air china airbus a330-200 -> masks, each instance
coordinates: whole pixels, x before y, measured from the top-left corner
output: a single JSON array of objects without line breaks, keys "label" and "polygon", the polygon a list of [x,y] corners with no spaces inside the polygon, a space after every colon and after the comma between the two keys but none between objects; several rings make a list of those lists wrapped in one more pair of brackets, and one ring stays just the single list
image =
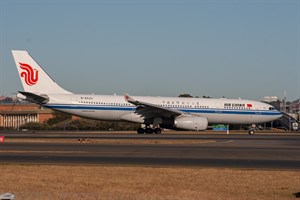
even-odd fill
[{"label": "air china airbus a330-200", "polygon": [[169,97],[160,97],[130,96],[126,93],[124,96],[110,95],[97,95],[75,94],[65,90],[56,83],[29,54],[27,51],[13,50],[12,52],[16,65],[24,90],[19,92],[18,97],[38,104],[45,107],[81,117],[99,120],[118,121],[124,121],[145,124],[144,128],[138,128],[137,133],[152,133],[161,134],[161,128],[199,131],[206,130],[209,124],[243,124],[248,125],[269,122],[277,119],[281,117],[282,113],[276,110],[272,106],[258,101],[235,99],[220,99]]}]

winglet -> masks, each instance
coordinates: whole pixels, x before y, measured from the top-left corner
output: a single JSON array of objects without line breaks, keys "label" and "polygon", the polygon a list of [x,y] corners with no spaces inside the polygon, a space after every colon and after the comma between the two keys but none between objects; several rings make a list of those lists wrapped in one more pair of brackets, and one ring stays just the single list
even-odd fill
[{"label": "winglet", "polygon": [[124,97],[125,99],[125,101],[130,102],[135,102],[135,101],[131,96],[130,98],[129,94],[125,93]]}]

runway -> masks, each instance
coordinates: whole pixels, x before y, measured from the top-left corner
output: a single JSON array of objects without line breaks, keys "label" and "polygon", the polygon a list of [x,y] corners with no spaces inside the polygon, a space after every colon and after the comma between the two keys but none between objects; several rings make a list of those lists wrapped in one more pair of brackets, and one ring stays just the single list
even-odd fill
[{"label": "runway", "polygon": [[[248,135],[204,134],[173,134],[155,135],[117,134],[110,132],[104,132],[102,133],[85,134],[79,133],[73,134],[69,133],[19,134],[5,134],[6,138],[6,142],[0,144],[0,163],[41,164],[89,164],[122,165],[173,166],[217,167],[238,168],[273,169],[300,169],[300,134],[290,134],[278,135],[272,134],[256,135],[252,136]],[[89,143],[78,143],[78,138],[89,138]]]}]

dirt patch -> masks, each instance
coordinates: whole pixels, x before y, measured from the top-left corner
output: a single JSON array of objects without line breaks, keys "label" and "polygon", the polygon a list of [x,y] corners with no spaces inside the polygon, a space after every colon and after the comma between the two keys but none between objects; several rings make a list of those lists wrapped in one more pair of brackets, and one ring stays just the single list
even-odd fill
[{"label": "dirt patch", "polygon": [[148,199],[178,199],[229,200],[252,199],[271,200],[295,199],[295,193],[300,192],[300,171],[271,171],[255,170],[221,169],[178,167],[173,168],[167,167],[111,166],[91,165],[87,166],[81,165],[74,166],[58,165],[27,165],[1,164],[0,194],[10,192],[16,195],[16,199],[40,199]]}]

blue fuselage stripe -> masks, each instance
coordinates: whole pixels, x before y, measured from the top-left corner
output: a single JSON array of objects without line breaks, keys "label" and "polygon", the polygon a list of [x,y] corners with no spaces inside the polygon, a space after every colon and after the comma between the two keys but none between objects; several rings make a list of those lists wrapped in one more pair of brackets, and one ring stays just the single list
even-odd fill
[{"label": "blue fuselage stripe", "polygon": [[[184,108],[173,108],[171,109],[175,109],[188,113],[196,113],[217,114],[231,114],[252,115],[260,115],[277,116],[281,115],[281,113],[277,111],[259,110],[235,110],[215,109],[206,109],[192,108],[188,109]],[[65,110],[63,109],[72,110],[93,110],[114,111],[135,111],[137,107],[130,106],[132,107],[128,107],[120,106],[121,107],[115,106],[95,106],[75,105],[70,104],[56,105],[58,104],[52,105],[49,104],[44,106],[49,108],[56,109],[60,109]]]}]

